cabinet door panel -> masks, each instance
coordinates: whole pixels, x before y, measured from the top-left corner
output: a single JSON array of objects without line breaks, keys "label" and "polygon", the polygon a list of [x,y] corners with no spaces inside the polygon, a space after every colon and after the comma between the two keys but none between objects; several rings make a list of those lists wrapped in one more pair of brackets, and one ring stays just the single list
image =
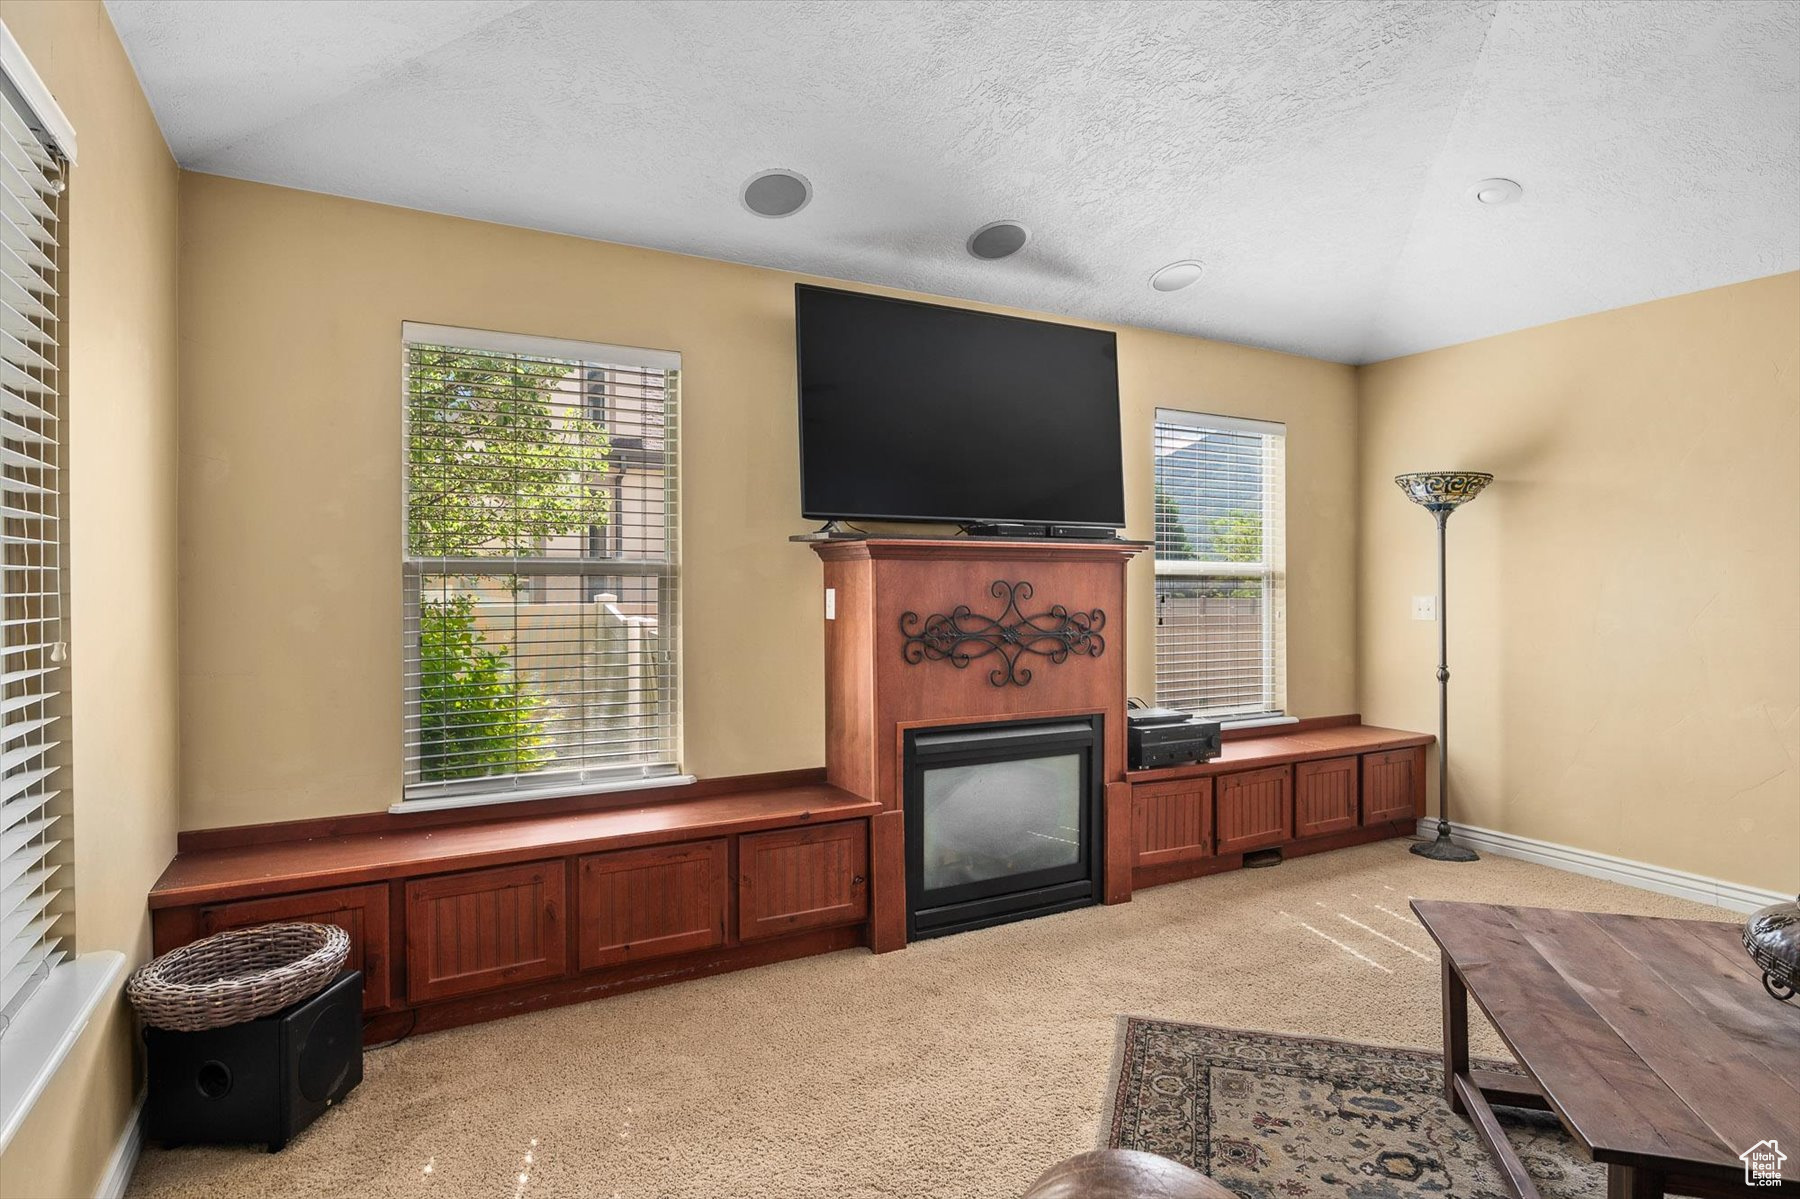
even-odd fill
[{"label": "cabinet door panel", "polygon": [[867,822],[859,820],[744,835],[739,838],[739,937],[743,942],[810,929],[858,922],[868,917],[868,869]]},{"label": "cabinet door panel", "polygon": [[582,970],[707,949],[724,944],[727,912],[727,841],[717,840],[596,854],[581,858],[578,867],[578,966]]},{"label": "cabinet door panel", "polygon": [[406,883],[407,993],[413,1003],[447,998],[560,975],[566,972],[565,869],[562,861],[552,861],[413,880]]},{"label": "cabinet door panel", "polygon": [[1212,831],[1213,781],[1211,777],[1173,782],[1133,785],[1135,865],[1144,866],[1193,860],[1209,855]]},{"label": "cabinet door panel", "polygon": [[345,967],[364,972],[363,1010],[374,1013],[390,1006],[392,997],[388,887],[384,883],[210,905],[199,910],[197,930],[202,937],[223,931],[271,923],[295,921],[335,925],[345,930],[351,941]]},{"label": "cabinet door panel", "polygon": [[1415,821],[1425,813],[1425,748],[1415,747],[1363,755],[1362,761],[1362,823],[1366,825],[1397,821]]},{"label": "cabinet door panel", "polygon": [[1350,757],[1296,763],[1295,769],[1295,837],[1314,836],[1356,827],[1359,819],[1358,797],[1359,759]]},{"label": "cabinet door panel", "polygon": [[1216,852],[1220,854],[1240,853],[1281,844],[1291,838],[1293,819],[1291,771],[1286,765],[1262,770],[1220,776],[1216,781]]}]

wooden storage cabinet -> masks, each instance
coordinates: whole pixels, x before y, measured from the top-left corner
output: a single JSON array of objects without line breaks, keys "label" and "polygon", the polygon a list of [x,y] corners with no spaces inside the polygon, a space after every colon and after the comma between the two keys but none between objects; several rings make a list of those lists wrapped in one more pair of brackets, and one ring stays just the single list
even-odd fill
[{"label": "wooden storage cabinet", "polygon": [[578,866],[578,967],[583,970],[715,948],[725,943],[728,906],[728,843],[724,838],[697,842],[600,853],[581,857]]},{"label": "wooden storage cabinet", "polygon": [[1278,847],[1288,856],[1314,854],[1411,834],[1423,807],[1426,749],[1433,741],[1429,735],[1360,724],[1356,717],[1327,717],[1298,723],[1285,731],[1227,738],[1223,753],[1212,761],[1138,771],[1117,786],[1130,787],[1132,886],[1152,886],[1239,867],[1245,854]]},{"label": "wooden storage cabinet", "polygon": [[1278,845],[1292,838],[1294,807],[1290,767],[1286,765],[1222,776],[1216,780],[1216,853],[1237,854]]},{"label": "wooden storage cabinet", "polygon": [[857,820],[807,827],[746,834],[738,839],[738,936],[745,942],[816,928],[860,922],[868,918],[868,821]]},{"label": "wooden storage cabinet", "polygon": [[389,887],[384,883],[209,905],[198,909],[195,937],[271,923],[295,921],[335,925],[344,929],[350,938],[346,968],[364,973],[363,1009],[373,1013],[390,1007],[393,999],[390,942]]},{"label": "wooden storage cabinet", "polygon": [[407,996],[413,1004],[437,1000],[563,975],[567,971],[566,874],[564,862],[558,860],[415,879],[405,884],[405,916],[408,973]]},{"label": "wooden storage cabinet", "polygon": [[1295,805],[1295,838],[1306,838],[1353,828],[1358,826],[1359,758],[1349,757],[1297,762],[1294,768]]},{"label": "wooden storage cabinet", "polygon": [[1367,754],[1362,757],[1362,824],[1366,826],[1386,822],[1415,821],[1425,814],[1425,748],[1417,747]]},{"label": "wooden storage cabinet", "polygon": [[1148,866],[1196,860],[1210,855],[1213,829],[1213,780],[1209,777],[1133,787],[1132,803],[1135,849],[1134,866]]},{"label": "wooden storage cabinet", "polygon": [[[536,801],[503,812],[371,814],[290,826],[184,833],[181,850],[148,895],[154,950],[162,954],[217,931],[276,921],[303,920],[338,924],[350,934],[349,964],[364,972],[365,1037],[372,1041],[513,1015],[520,1012],[869,944],[871,819],[883,815],[881,805],[816,780],[771,777],[753,786],[698,785],[661,789],[650,803],[577,797]],[[888,815],[883,852],[903,867],[897,810]],[[744,852],[747,941],[739,938],[739,850]]]}]

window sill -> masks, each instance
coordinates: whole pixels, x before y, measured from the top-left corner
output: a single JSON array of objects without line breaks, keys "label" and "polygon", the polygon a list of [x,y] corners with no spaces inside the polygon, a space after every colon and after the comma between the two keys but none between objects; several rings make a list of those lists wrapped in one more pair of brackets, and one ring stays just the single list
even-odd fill
[{"label": "window sill", "polygon": [[400,814],[499,805],[575,795],[595,795],[694,784],[698,778],[690,774],[675,774],[607,782],[572,783],[565,781],[554,785],[495,794],[450,795],[402,800],[390,806],[389,814]]},{"label": "window sill", "polygon": [[1220,721],[1221,730],[1251,729],[1296,724],[1300,718],[1288,715],[1268,715],[1231,720]]},{"label": "window sill", "polygon": [[117,951],[100,951],[82,955],[56,967],[16,1013],[0,1045],[0,1152],[9,1144],[102,1003],[117,996],[116,985],[125,972],[126,958]]}]

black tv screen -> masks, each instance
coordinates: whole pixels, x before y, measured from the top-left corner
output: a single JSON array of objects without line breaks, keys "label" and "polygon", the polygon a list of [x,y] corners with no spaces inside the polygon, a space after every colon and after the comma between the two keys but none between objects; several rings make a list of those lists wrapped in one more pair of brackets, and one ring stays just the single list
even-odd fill
[{"label": "black tv screen", "polygon": [[1110,332],[802,285],[796,291],[803,516],[813,520],[876,519],[972,523],[1009,522],[1123,527],[1124,518],[1116,339]]}]

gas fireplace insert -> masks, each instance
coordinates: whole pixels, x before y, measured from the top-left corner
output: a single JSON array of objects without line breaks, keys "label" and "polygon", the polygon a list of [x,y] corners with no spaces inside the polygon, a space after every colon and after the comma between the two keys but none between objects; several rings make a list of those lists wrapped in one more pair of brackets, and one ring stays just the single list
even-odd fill
[{"label": "gas fireplace insert", "polygon": [[1100,901],[1102,753],[1102,716],[976,724],[908,731],[905,740],[905,788],[908,939],[927,938],[1086,906]]}]

